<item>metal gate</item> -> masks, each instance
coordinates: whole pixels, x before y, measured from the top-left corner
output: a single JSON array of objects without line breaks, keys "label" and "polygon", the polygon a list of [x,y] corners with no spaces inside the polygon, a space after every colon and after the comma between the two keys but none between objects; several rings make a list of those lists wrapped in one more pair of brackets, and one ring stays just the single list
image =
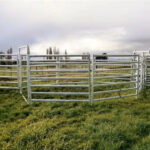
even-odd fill
[{"label": "metal gate", "polygon": [[27,76],[28,76],[27,80],[28,86],[27,85],[28,91],[28,102],[34,101],[38,101],[59,102],[63,101],[64,102],[71,102],[69,101],[75,102],[79,101],[84,102],[88,102],[92,101],[91,92],[91,71],[90,55],[57,55],[27,55]]},{"label": "metal gate", "polygon": [[93,103],[94,101],[114,99],[134,96],[138,97],[140,80],[139,81],[140,73],[139,67],[140,63],[139,55],[66,55],[33,55],[27,54],[27,91],[28,97],[27,99],[28,103],[35,101],[58,102],[71,102],[69,101],[78,102],[76,101],[84,102],[88,102]]},{"label": "metal gate", "polygon": [[[125,97],[138,96],[139,84],[139,56],[137,55],[105,55],[107,56],[101,55],[94,55],[93,58],[93,75],[92,79],[93,85],[93,100],[95,101],[112,99],[121,98]],[[106,58],[104,59],[99,59],[101,58]]]},{"label": "metal gate", "polygon": [[146,87],[150,86],[150,51],[147,50],[143,51],[136,51],[135,49],[134,54],[135,55],[139,55],[139,62],[140,60],[139,71],[140,72],[139,75],[140,79],[138,80],[140,80],[139,89],[140,90]]}]

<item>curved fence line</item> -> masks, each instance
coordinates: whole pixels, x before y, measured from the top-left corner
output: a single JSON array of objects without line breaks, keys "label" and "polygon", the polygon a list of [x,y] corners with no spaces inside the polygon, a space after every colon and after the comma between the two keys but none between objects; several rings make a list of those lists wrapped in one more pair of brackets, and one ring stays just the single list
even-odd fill
[{"label": "curved fence line", "polygon": [[133,55],[79,55],[29,55],[31,54],[23,55],[20,54],[16,55],[10,55],[9,60],[7,55],[3,54],[0,58],[0,89],[15,89],[19,90],[25,100],[29,103],[34,101],[61,102],[72,102],[70,101],[90,102],[91,104],[96,101],[114,99],[127,97],[134,96],[138,97],[139,91],[144,87],[150,85],[150,55],[140,55],[135,52]]}]

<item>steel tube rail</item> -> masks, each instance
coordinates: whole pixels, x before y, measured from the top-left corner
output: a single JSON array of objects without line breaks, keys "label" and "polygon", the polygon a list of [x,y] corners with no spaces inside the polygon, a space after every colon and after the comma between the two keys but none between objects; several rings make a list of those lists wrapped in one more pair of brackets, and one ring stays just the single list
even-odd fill
[{"label": "steel tube rail", "polygon": [[5,84],[5,83],[8,84],[18,84],[18,82],[5,81],[0,81],[0,83]]},{"label": "steel tube rail", "polygon": [[[32,61],[31,60],[30,65],[35,65],[43,63],[41,64],[45,65],[44,64],[46,65],[47,64],[52,64],[56,65],[58,63],[56,62],[51,62],[46,60],[44,61]],[[83,65],[87,64],[87,61],[79,61],[81,60],[76,61],[78,60],[74,61],[72,59],[72,63],[71,61],[69,62],[70,61],[66,62],[62,62],[61,60],[61,64],[66,65],[71,64],[73,65],[78,64],[82,64],[80,65],[84,64]]]},{"label": "steel tube rail", "polygon": [[17,71],[5,70],[0,70],[1,73],[17,73]]},{"label": "steel tube rail", "polygon": [[10,89],[19,90],[19,88],[17,87],[9,87],[1,86],[0,89]]},{"label": "steel tube rail", "polygon": [[107,100],[115,99],[129,97],[136,96],[136,94],[130,94],[128,95],[123,95],[111,97],[103,98],[98,99],[94,99],[94,101],[98,101]]},{"label": "steel tube rail", "polygon": [[109,54],[105,55],[99,54],[101,55],[97,54],[92,55],[95,57],[100,56],[115,57],[121,57],[125,58],[126,57],[131,57],[138,56],[140,55],[135,55],[137,54],[133,55],[115,55],[111,54],[113,55]]},{"label": "steel tube rail", "polygon": [[[41,62],[46,63],[44,62],[51,63],[49,62],[54,63],[52,62],[56,63],[57,62],[57,58],[56,60],[57,56],[55,59],[47,59],[49,60],[45,59],[32,59],[31,58],[30,63],[35,62]],[[76,59],[71,59],[67,60],[61,60],[61,62],[88,62],[88,60]],[[56,56],[51,56],[54,57]]]},{"label": "steel tube rail", "polygon": [[123,64],[125,63],[117,64],[119,63],[115,64],[109,64],[105,63],[107,64],[100,63],[96,64],[98,63],[95,63],[96,66],[102,66],[100,67],[107,66],[111,66],[115,67],[118,66],[116,67],[121,66],[121,67],[130,66],[130,64]]},{"label": "steel tube rail", "polygon": [[[62,84],[64,85],[71,84],[88,84],[90,82],[61,82],[63,81],[59,82],[59,84],[63,85]],[[36,85],[37,82],[46,82],[48,81],[38,80],[31,80],[31,83],[34,83]],[[26,83],[26,81],[23,82]]]},{"label": "steel tube rail", "polygon": [[124,74],[120,73],[105,73],[107,72],[101,73],[103,72],[99,73],[100,72],[97,73],[96,71],[95,75],[117,75],[121,76],[125,75],[129,75],[129,76],[133,74],[129,74],[125,73]]},{"label": "steel tube rail", "polygon": [[[31,76],[31,79],[37,79],[48,80],[88,80],[88,77],[41,77]],[[32,80],[32,81],[33,81],[34,80]]]},{"label": "steel tube rail", "polygon": [[5,56],[3,57],[8,56],[19,56],[15,54],[0,54],[0,56]]},{"label": "steel tube rail", "polygon": [[101,94],[106,93],[119,92],[131,90],[136,90],[138,88],[125,88],[123,89],[117,89],[113,90],[101,91],[97,91],[93,93],[95,94]]},{"label": "steel tube rail", "polygon": [[55,55],[51,54],[53,55],[30,55],[30,57],[49,57],[47,56],[52,57],[67,57],[65,56],[70,57],[80,57],[84,56],[89,57],[89,55],[66,55],[58,54],[60,55],[56,54]]},{"label": "steel tube rail", "polygon": [[[81,75],[81,74],[81,73],[75,73],[77,72],[73,73],[69,73],[71,72],[67,73],[64,73],[60,72],[60,75]],[[86,72],[82,73],[83,76],[84,75],[88,75],[88,72]]]},{"label": "steel tube rail", "polygon": [[0,76],[0,78],[5,78],[14,79],[18,79],[18,77],[16,76]]},{"label": "steel tube rail", "polygon": [[96,61],[95,64],[97,65],[101,63],[102,64],[130,64],[139,63],[136,61]]},{"label": "steel tube rail", "polygon": [[88,84],[90,82],[86,81],[88,82],[60,82],[60,84],[84,84],[82,83]]},{"label": "steel tube rail", "polygon": [[71,69],[73,70],[69,69],[59,69],[61,70],[57,69],[52,69],[50,70],[30,70],[30,72],[88,72],[88,69]]},{"label": "steel tube rail", "polygon": [[132,68],[126,68],[128,69],[124,68],[121,68],[117,69],[97,69],[94,71],[125,71],[134,70],[138,70],[138,68],[130,69]]},{"label": "steel tube rail", "polygon": [[32,99],[32,101],[36,101],[47,102],[89,102],[89,100],[84,100],[72,99],[68,100],[62,99]]},{"label": "steel tube rail", "polygon": [[[5,65],[0,65],[0,67],[19,67],[16,65],[7,65],[3,64]],[[1,61],[1,60],[0,59],[0,61]]]},{"label": "steel tube rail", "polygon": [[48,84],[44,85],[45,84],[39,85],[35,85],[31,84],[31,87],[67,87],[65,88],[71,87],[78,88],[83,87],[81,88],[88,87],[88,85],[64,85],[58,84],[60,85],[56,84],[58,85],[52,84],[46,85]]},{"label": "steel tube rail", "polygon": [[[132,84],[137,83],[137,81],[133,82],[135,81],[130,82],[132,81],[128,82],[118,82],[112,83],[106,84],[108,83],[104,84],[95,84],[94,87],[101,86],[107,86],[112,85],[125,84]],[[96,81],[96,83],[97,83],[97,82]]]},{"label": "steel tube rail", "polygon": [[16,59],[12,60],[14,59],[0,59],[0,62],[17,62],[17,60]]},{"label": "steel tube rail", "polygon": [[[123,76],[108,76],[98,77],[94,77],[94,79],[106,79],[117,78],[121,78],[124,79],[121,77],[129,77],[127,78],[132,77],[134,76],[126,76],[122,75]],[[133,75],[135,76],[137,75]]]},{"label": "steel tube rail", "polygon": [[[45,77],[56,76],[56,74],[44,74],[46,75],[40,74],[42,75],[32,75],[32,77]],[[70,75],[81,75],[81,73],[64,73],[60,74],[60,76],[65,77],[69,76]],[[87,75],[85,76],[89,75],[87,73],[85,74],[82,73],[82,75]],[[73,77],[72,76],[72,78],[73,78]]]},{"label": "steel tube rail", "polygon": [[[34,66],[49,66],[49,65],[53,66],[58,64],[59,63],[55,62],[47,63],[49,62],[45,63],[42,62],[42,64],[38,62],[33,62],[35,63],[30,63],[31,67]],[[78,64],[84,65],[88,65],[87,62],[61,62],[60,60],[62,66],[63,65],[80,65]]]},{"label": "steel tube rail", "polygon": [[87,95],[90,93],[86,92],[30,92],[33,94],[38,94],[51,95]]},{"label": "steel tube rail", "polygon": [[32,75],[31,77],[47,77],[54,76],[55,78],[56,74],[49,74],[47,75],[33,75],[35,76]]}]

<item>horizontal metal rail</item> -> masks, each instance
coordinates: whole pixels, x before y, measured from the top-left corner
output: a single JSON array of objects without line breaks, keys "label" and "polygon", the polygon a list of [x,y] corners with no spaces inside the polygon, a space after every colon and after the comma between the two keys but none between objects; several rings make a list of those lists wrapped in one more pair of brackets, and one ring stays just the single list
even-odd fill
[{"label": "horizontal metal rail", "polygon": [[90,93],[86,92],[31,92],[31,94],[38,94],[51,95],[87,95]]},{"label": "horizontal metal rail", "polygon": [[96,65],[101,64],[134,64],[139,62],[135,61],[97,61],[93,63]]},{"label": "horizontal metal rail", "polygon": [[31,68],[33,66],[41,67],[40,66],[42,67],[47,66],[53,66],[58,64],[63,65],[88,65],[87,62],[55,62],[43,63],[42,61],[42,64],[38,62],[31,62],[30,64]]},{"label": "horizontal metal rail", "polygon": [[[80,71],[78,74],[78,72],[72,73],[73,72],[69,73],[71,72],[67,73],[60,72],[60,75],[81,75]],[[83,72],[82,75],[87,75],[89,73],[87,72]]]},{"label": "horizontal metal rail", "polygon": [[116,76],[120,75],[118,76],[125,76],[123,75],[129,76],[133,74],[123,73],[124,74],[120,73],[112,73],[100,72],[94,72],[95,75],[118,75]]},{"label": "horizontal metal rail", "polygon": [[5,78],[14,79],[18,79],[18,77],[16,76],[0,76],[0,78]]},{"label": "horizontal metal rail", "polygon": [[17,60],[15,59],[0,59],[0,62],[17,62]]},{"label": "horizontal metal rail", "polygon": [[73,70],[69,69],[63,69],[59,70],[55,69],[51,69],[47,70],[31,70],[31,72],[88,72],[90,70],[86,69],[71,69]]},{"label": "horizontal metal rail", "polygon": [[66,55],[58,54],[60,55],[53,54],[55,55],[51,54],[53,55],[30,55],[30,57],[80,57],[84,56],[89,57],[91,55]]},{"label": "horizontal metal rail", "polygon": [[98,101],[107,100],[118,99],[128,97],[137,96],[137,94],[130,94],[128,95],[123,95],[111,97],[103,98],[98,99],[94,99],[94,101]]},{"label": "horizontal metal rail", "polygon": [[123,75],[121,76],[108,76],[98,77],[94,77],[94,79],[110,79],[117,78],[121,77],[123,79],[122,77],[136,77],[138,75],[131,76],[133,75],[129,76]]},{"label": "horizontal metal rail", "polygon": [[48,75],[44,74],[46,75],[40,74],[42,75],[32,75],[32,77],[49,77],[56,76],[56,74],[46,74]]},{"label": "horizontal metal rail", "polygon": [[[136,81],[131,81],[129,82],[116,82],[108,83],[104,84],[106,83],[102,84],[94,84],[94,87],[101,86],[106,86],[113,85],[126,84],[133,84],[138,82]],[[96,81],[96,83],[97,83],[97,82]]]},{"label": "horizontal metal rail", "polygon": [[131,64],[105,64],[99,63],[101,64],[97,63],[99,64],[95,63],[97,67],[98,66],[102,66],[100,67],[107,66],[118,67],[119,66],[123,67],[127,66],[131,66]]},{"label": "horizontal metal rail", "polygon": [[[37,75],[33,75],[31,76],[38,77],[43,77],[56,76],[56,73],[52,73],[54,74],[43,74],[45,75],[41,74]],[[69,75],[81,75],[81,74],[81,73],[60,73],[60,75],[65,77]],[[83,73],[82,74],[82,76],[85,75],[89,75],[85,72]]]},{"label": "horizontal metal rail", "polygon": [[86,77],[39,77],[31,76],[31,79],[46,80],[87,80],[90,78]]},{"label": "horizontal metal rail", "polygon": [[106,93],[119,92],[132,90],[136,90],[138,88],[123,88],[125,89],[119,89],[111,90],[101,91],[97,91],[93,93],[95,94],[101,94]]},{"label": "horizontal metal rail", "polygon": [[[56,59],[54,60],[46,60],[40,59],[42,60],[30,60],[30,65],[33,63],[39,63],[39,62],[44,64],[45,63],[51,63],[49,62],[54,63],[58,62],[57,61]],[[70,62],[84,62],[88,63],[88,60],[84,60],[76,59],[77,60],[73,59],[72,60],[68,60],[62,61],[61,60],[59,61],[60,63],[65,62],[65,63]]]},{"label": "horizontal metal rail", "polygon": [[5,84],[18,84],[18,82],[5,81],[0,81],[0,83]]},{"label": "horizontal metal rail", "polygon": [[[64,85],[71,84],[88,84],[90,82],[61,82],[63,81],[59,82],[59,84],[63,85],[62,84]],[[48,81],[38,80],[33,80],[30,82],[36,84],[38,82],[46,82]],[[26,83],[26,81],[23,81],[23,83]]]},{"label": "horizontal metal rail", "polygon": [[89,102],[89,100],[84,100],[72,99],[68,100],[64,99],[32,99],[32,101],[36,101],[47,102]]},{"label": "horizontal metal rail", "polygon": [[7,87],[1,86],[0,89],[11,89],[18,90],[20,88],[16,87]]},{"label": "horizontal metal rail", "polygon": [[83,65],[81,64],[85,65],[89,62],[85,61],[83,61],[77,60],[75,61],[71,60],[73,61],[68,62],[70,61],[66,62],[61,62],[60,60],[60,63],[56,62],[44,61],[31,61],[30,64],[31,66],[36,65],[40,65],[41,64],[45,65],[50,64],[56,65],[61,63],[63,65],[70,65],[68,64],[73,65],[78,64],[79,66],[79,64]]},{"label": "horizontal metal rail", "polygon": [[138,70],[138,68],[133,68],[135,69],[131,68],[120,68],[118,69],[95,69],[95,73],[97,71],[125,71],[134,70]]},{"label": "horizontal metal rail", "polygon": [[31,87],[67,87],[65,88],[71,87],[78,88],[83,87],[81,88],[85,87],[89,87],[89,85],[60,85],[62,84],[58,85],[50,84],[36,85],[31,84]]},{"label": "horizontal metal rail", "polygon": [[18,65],[7,65],[3,64],[5,65],[0,65],[0,67],[18,67]]},{"label": "horizontal metal rail", "polygon": [[0,73],[17,73],[17,71],[9,70],[0,70]]},{"label": "horizontal metal rail", "polygon": [[133,54],[129,55],[124,54],[126,55],[117,55],[109,54],[105,55],[101,54],[94,54],[93,57],[101,56],[114,57],[120,57],[124,58],[125,57],[138,57],[140,55],[131,55]]},{"label": "horizontal metal rail", "polygon": [[8,56],[19,56],[16,54],[0,54],[0,56],[5,56],[3,57]]}]

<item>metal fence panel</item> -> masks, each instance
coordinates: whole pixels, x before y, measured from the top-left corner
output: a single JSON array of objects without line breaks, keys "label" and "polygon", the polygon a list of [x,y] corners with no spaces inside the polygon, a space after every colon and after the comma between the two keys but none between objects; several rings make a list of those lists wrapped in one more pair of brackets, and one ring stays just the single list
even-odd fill
[{"label": "metal fence panel", "polygon": [[18,68],[19,68],[18,64],[19,66],[18,59],[18,55],[8,54],[0,54],[0,89],[19,89],[19,81],[18,76],[19,78],[19,73]]},{"label": "metal fence panel", "polygon": [[[32,102],[33,101],[60,101],[65,102],[76,101],[74,102],[80,101],[87,102],[91,101],[91,89],[90,83],[91,81],[90,72],[91,66],[90,59],[90,55],[86,55],[86,59],[83,59],[83,55],[53,55],[49,56],[45,55],[27,55],[27,62],[28,90],[28,101]],[[40,61],[40,64],[36,63]]]},{"label": "metal fence panel", "polygon": [[106,59],[102,58],[105,56],[103,55],[94,55],[93,57],[94,63],[93,68],[94,72],[93,79],[94,80],[93,85],[94,89],[93,96],[94,97],[93,99],[94,101],[103,100],[115,99],[120,98],[134,96],[138,96],[139,80],[139,56],[137,55],[105,55]]},{"label": "metal fence panel", "polygon": [[29,52],[29,47],[27,47],[28,53],[27,55],[21,55],[20,53],[17,55],[10,55],[0,54],[0,89],[18,89],[22,95],[25,100],[29,103],[33,101],[62,102],[80,102],[90,102],[91,104],[95,101],[114,99],[134,96],[138,97],[139,92],[142,88],[146,86],[150,86],[150,55],[144,52],[142,55],[135,52],[133,55],[31,55]]}]

